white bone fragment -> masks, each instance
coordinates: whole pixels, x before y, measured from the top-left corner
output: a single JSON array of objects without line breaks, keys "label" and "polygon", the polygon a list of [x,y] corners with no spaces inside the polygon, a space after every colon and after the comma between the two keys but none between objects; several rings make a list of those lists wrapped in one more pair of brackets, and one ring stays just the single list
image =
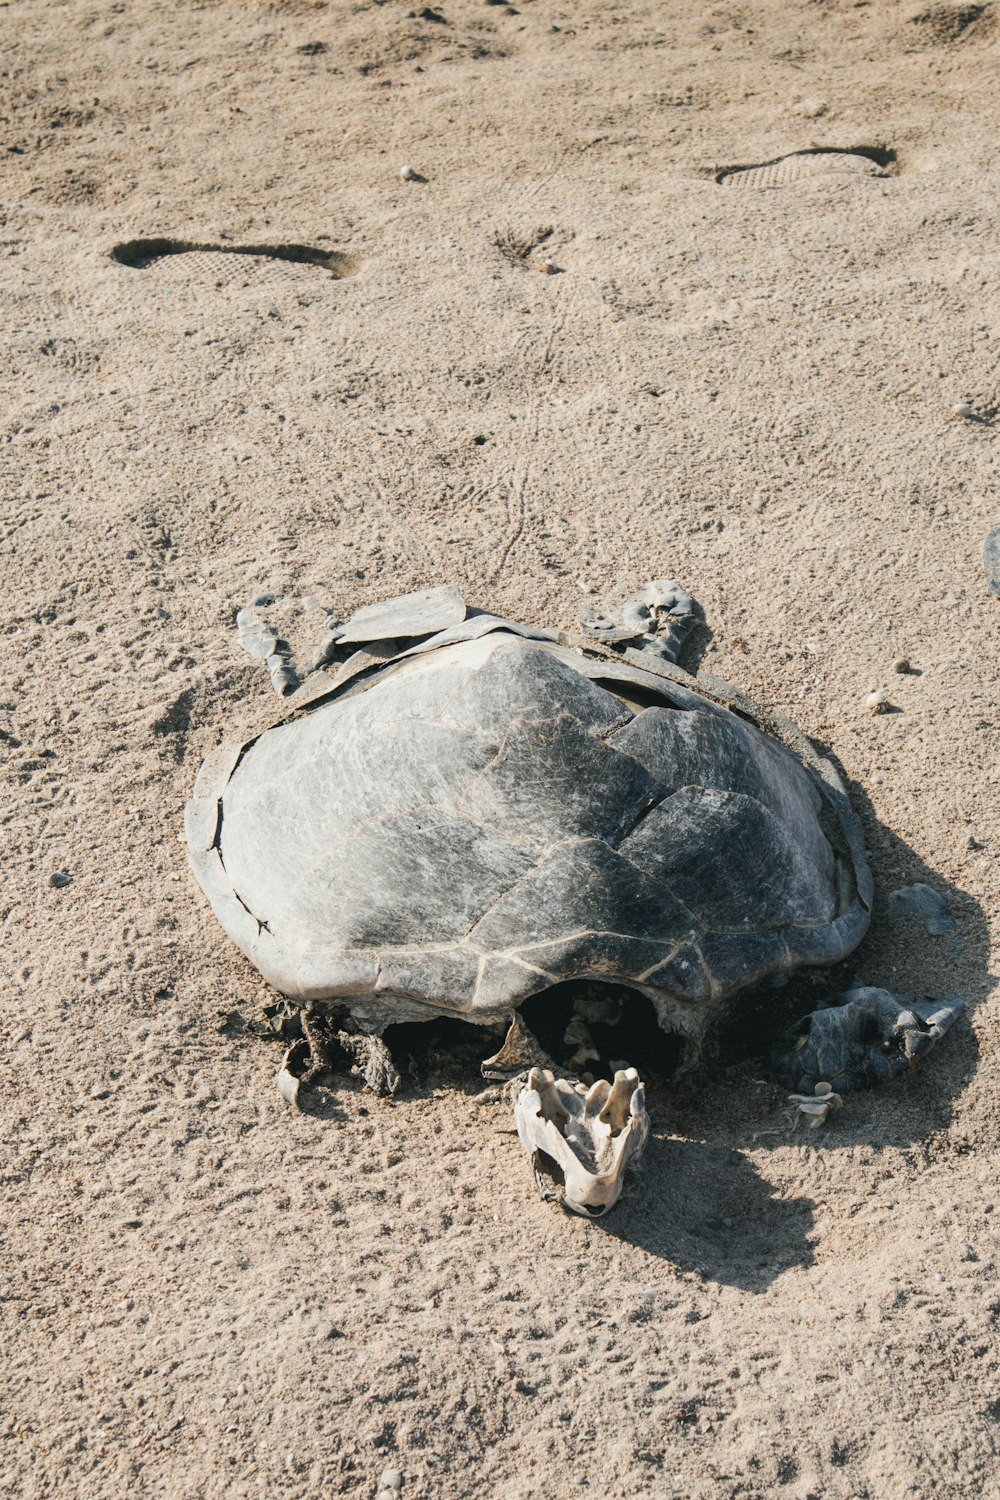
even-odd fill
[{"label": "white bone fragment", "polygon": [[300,1086],[300,1080],[291,1071],[289,1065],[293,1052],[301,1050],[297,1043],[292,1045],[284,1054],[279,1070],[276,1081],[279,1094],[286,1103],[294,1107],[298,1107],[298,1098]]},{"label": "white bone fragment", "polygon": [[834,1092],[830,1083],[821,1081],[816,1084],[812,1095],[790,1094],[787,1101],[796,1108],[792,1118],[793,1128],[797,1127],[800,1119],[805,1118],[810,1129],[820,1128],[828,1118],[829,1114],[841,1108],[843,1103],[842,1097]]}]

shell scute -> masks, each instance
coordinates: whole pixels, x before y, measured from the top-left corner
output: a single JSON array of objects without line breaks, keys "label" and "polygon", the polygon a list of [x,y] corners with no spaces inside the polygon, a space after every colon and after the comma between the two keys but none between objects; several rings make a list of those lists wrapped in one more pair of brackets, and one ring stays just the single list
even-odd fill
[{"label": "shell scute", "polygon": [[697,924],[691,914],[663,886],[598,838],[583,838],[556,845],[509,891],[493,905],[471,934],[479,946],[493,951],[534,952],[540,944],[563,941],[570,935],[593,933],[618,933],[624,937],[674,945]]},{"label": "shell scute", "polygon": [[472,817],[527,842],[541,852],[553,844],[577,836],[598,836],[613,844],[649,808],[665,794],[665,789],[633,759],[612,749],[591,734],[568,712],[557,717],[534,721],[519,720],[512,724],[496,756],[463,794],[458,806]]},{"label": "shell scute", "polygon": [[548,720],[555,714],[568,714],[586,731],[603,734],[625,723],[631,716],[619,699],[536,643],[503,636],[480,666],[460,673],[449,698],[446,713],[451,723],[503,739],[512,725],[519,720]]},{"label": "shell scute", "polygon": [[757,929],[830,921],[835,914],[835,895],[830,876],[832,859],[829,855],[822,871],[782,821],[753,796],[695,785],[683,788],[654,808],[622,843],[619,850],[669,890],[696,915],[704,929]]},{"label": "shell scute", "polygon": [[832,855],[816,817],[822,800],[807,772],[784,747],[769,739],[734,715],[701,710],[683,711],[650,707],[612,735],[611,743],[630,754],[651,773],[675,789],[695,785],[714,790],[741,793],[756,799],[795,831],[795,835],[817,864],[829,870]]}]

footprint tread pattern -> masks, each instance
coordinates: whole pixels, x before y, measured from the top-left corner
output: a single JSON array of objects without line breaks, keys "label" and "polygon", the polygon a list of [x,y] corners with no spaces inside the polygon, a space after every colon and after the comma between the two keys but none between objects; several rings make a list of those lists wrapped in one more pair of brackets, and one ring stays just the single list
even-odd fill
[{"label": "footprint tread pattern", "polygon": [[820,151],[804,151],[791,154],[770,162],[728,169],[718,175],[717,181],[724,186],[758,190],[789,185],[809,178],[832,175],[850,175],[862,177],[881,177],[886,175],[882,166],[869,156],[856,152]]}]

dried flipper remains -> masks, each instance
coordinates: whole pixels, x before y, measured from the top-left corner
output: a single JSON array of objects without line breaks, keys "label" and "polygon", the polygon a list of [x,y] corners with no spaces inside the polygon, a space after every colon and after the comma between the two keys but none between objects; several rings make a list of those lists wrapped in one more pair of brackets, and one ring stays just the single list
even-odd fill
[{"label": "dried flipper remains", "polygon": [[272,685],[279,696],[283,696],[298,686],[299,680],[290,649],[268,626],[261,621],[253,608],[248,605],[237,612],[236,622],[240,643],[251,656],[265,660],[270,674]]},{"label": "dried flipper remains", "polygon": [[[861,826],[834,767],[780,714],[763,710],[727,682],[683,671],[676,660],[698,611],[689,594],[661,578],[584,621],[582,635],[536,629],[467,607],[454,587],[431,589],[327,619],[317,665],[285,696],[278,720],[251,739],[219,746],[202,766],[186,813],[186,837],[192,869],[228,935],[301,1018],[302,1044],[285,1055],[283,1095],[298,1101],[331,1058],[388,1093],[399,1079],[388,1051],[394,1025],[445,1018],[482,1028],[487,1077],[510,1080],[519,1129],[545,1171],[546,1191],[587,1212],[611,1206],[649,1128],[627,1018],[645,1011],[655,1028],[678,1039],[681,1070],[694,1068],[709,1030],[736,1008],[741,991],[807,966],[832,966],[856,948],[868,927],[874,891]],[[881,990],[858,990],[806,1020],[799,1042],[785,1049],[777,1069],[791,1091],[814,1098],[817,1082],[838,1093],[886,1078],[917,1061],[956,1019],[959,1002],[901,1001]],[[264,596],[240,617],[239,631],[267,661],[284,650],[279,633],[256,615],[275,604]],[[521,1012],[528,1005],[545,1048],[534,1040]],[[591,1085],[569,1076],[574,1066],[601,1078]]]},{"label": "dried flipper remains", "polygon": [[647,585],[634,596],[601,605],[587,605],[581,612],[581,628],[586,637],[613,646],[628,644],[637,645],[675,662],[697,615],[697,606],[691,595],[672,580],[658,579]]},{"label": "dried flipper remains", "polygon": [[371,1091],[381,1096],[395,1095],[400,1083],[400,1075],[387,1046],[381,1037],[361,1033],[353,1034],[341,1031],[336,1034],[339,1045],[352,1059],[351,1072],[353,1076],[361,1078]]},{"label": "dried flipper remains", "polygon": [[802,1094],[812,1092],[822,1083],[838,1094],[879,1084],[902,1072],[926,1055],[964,1011],[964,1004],[956,997],[909,1000],[877,987],[859,987],[839,997],[839,1003],[805,1017],[796,1043],[772,1059],[779,1080]]},{"label": "dried flipper remains", "polygon": [[278,1094],[291,1106],[299,1106],[301,1089],[335,1072],[334,1052],[348,1058],[350,1074],[363,1080],[372,1092],[381,1096],[393,1095],[399,1087],[400,1076],[386,1044],[380,1037],[340,1030],[328,1033],[320,1026],[309,1007],[299,1014],[304,1036],[295,1040],[285,1051],[277,1077]]},{"label": "dried flipper remains", "polygon": [[[306,652],[300,667],[288,642],[258,616],[257,612],[288,601],[279,601],[274,594],[264,594],[237,612],[236,623],[240,644],[252,656],[266,660],[274,690],[281,698],[295,692],[306,678],[331,665],[339,668],[358,655],[358,646],[375,647],[378,655],[386,654],[381,648],[398,640],[412,641],[434,634],[465,620],[466,607],[456,586],[450,585],[421,591],[361,608],[344,621],[335,615],[327,615],[324,631],[316,645]],[[317,603],[310,598],[302,601],[303,608]]]}]

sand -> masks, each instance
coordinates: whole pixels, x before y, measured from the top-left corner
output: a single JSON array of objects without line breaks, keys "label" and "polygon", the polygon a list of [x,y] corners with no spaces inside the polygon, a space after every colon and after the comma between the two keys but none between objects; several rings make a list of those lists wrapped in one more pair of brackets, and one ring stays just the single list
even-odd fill
[{"label": "sand", "polygon": [[[403,1497],[849,1498],[1000,1495],[998,1371],[998,619],[980,553],[995,524],[1000,262],[996,239],[999,20],[992,4],[599,4],[594,0],[443,1],[435,12],[404,4],[15,0],[0,7],[2,407],[2,1132],[0,1496],[374,1497],[385,1469],[401,1474]],[[663,574],[679,577],[705,607],[704,666],[787,712],[840,763],[863,819],[878,887],[876,916],[851,973],[901,991],[959,992],[970,1011],[918,1075],[851,1100],[823,1133],[791,1133],[762,1058],[716,1059],[693,1094],[651,1085],[654,1132],[638,1192],[598,1226],[538,1201],[503,1104],[476,1104],[477,1076],[439,1058],[388,1105],[346,1080],[296,1115],[277,1099],[277,1051],[247,1029],[270,993],[221,932],[187,870],[181,811],[205,752],[264,723],[276,700],[233,632],[234,610],[262,588],[339,611],[449,579],[475,604],[562,629],[609,588]],[[887,914],[888,891],[917,879],[942,893],[960,927],[951,939]],[[216,252],[243,245],[322,251],[328,266]],[[154,258],[129,243],[150,237],[216,248]],[[878,688],[895,710],[872,717],[863,698]]]}]

